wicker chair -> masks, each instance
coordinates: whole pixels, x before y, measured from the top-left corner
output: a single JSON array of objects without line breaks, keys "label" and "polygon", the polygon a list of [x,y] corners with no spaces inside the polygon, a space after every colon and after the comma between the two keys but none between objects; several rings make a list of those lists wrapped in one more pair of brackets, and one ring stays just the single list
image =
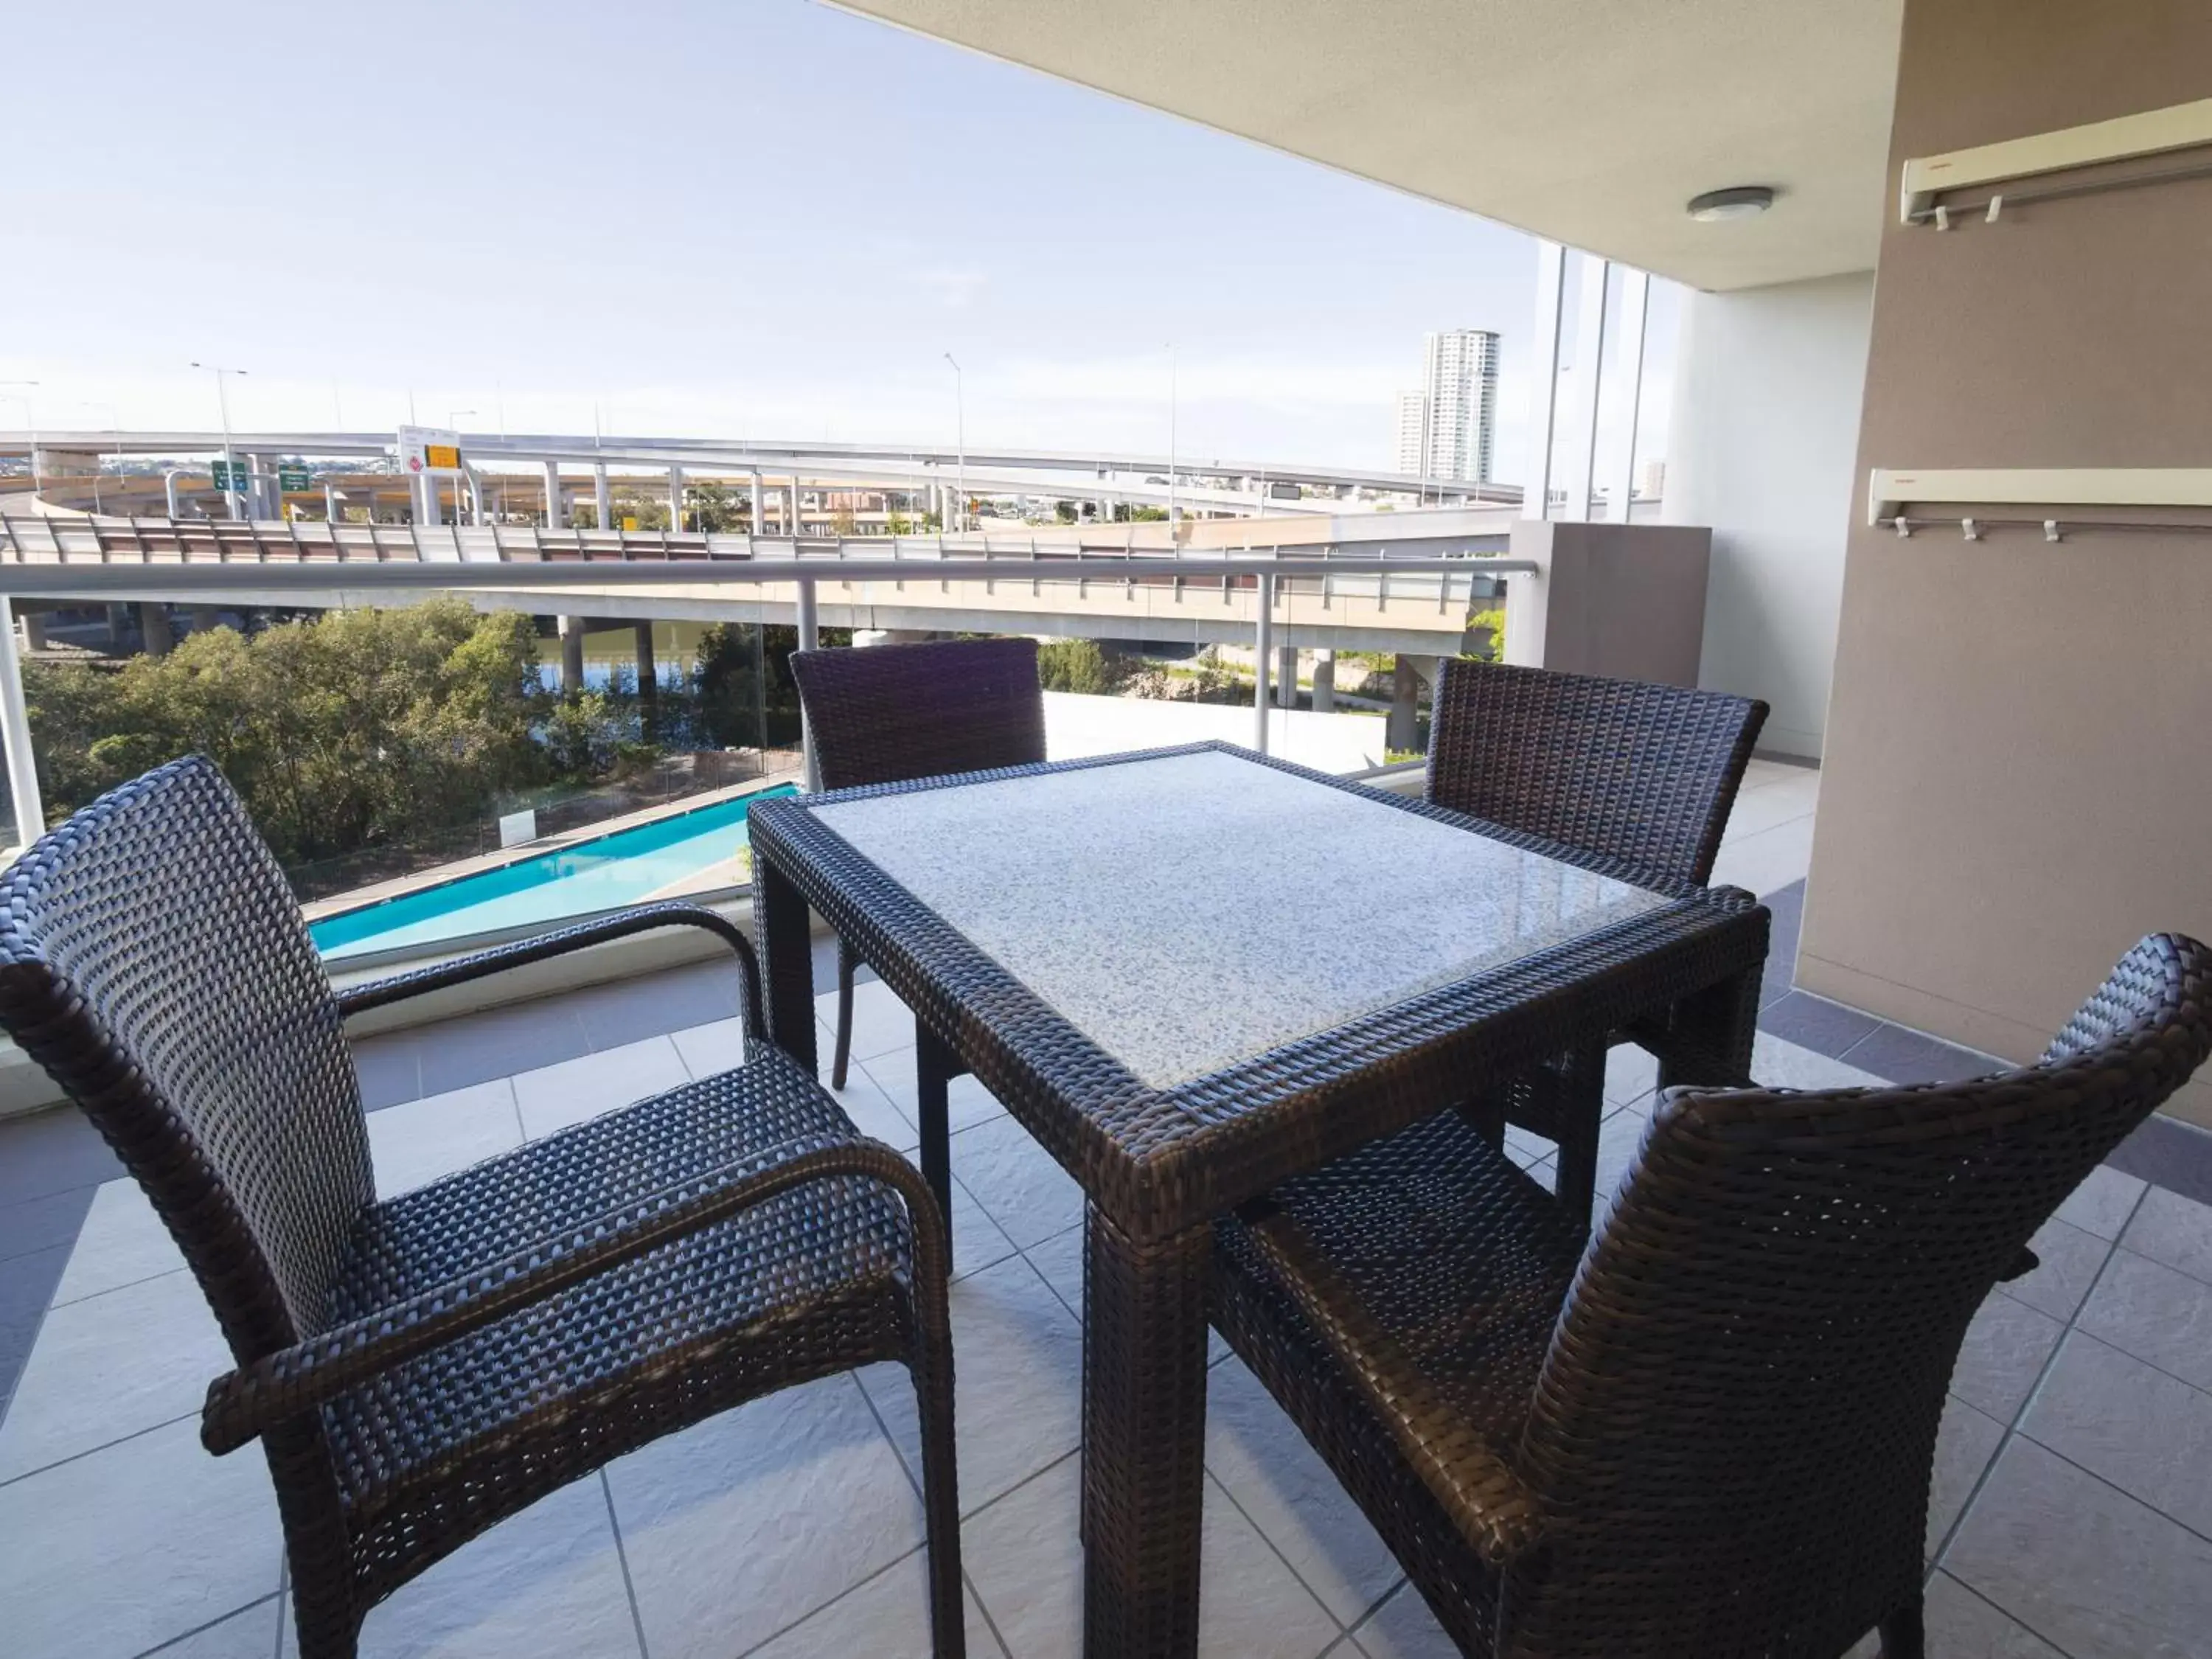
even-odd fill
[{"label": "wicker chair", "polygon": [[[1428,797],[1433,803],[1513,829],[1540,834],[1645,872],[1662,884],[1706,883],[1767,706],[1757,701],[1698,690],[1446,659],[1436,692],[1429,756]],[[1586,1226],[1594,1199],[1607,1044],[1595,1044],[1532,1071],[1468,1109],[1496,1138],[1509,1122],[1555,1141],[1560,1206]]]},{"label": "wicker chair", "polygon": [[[944,1220],[906,1160],[860,1134],[817,1083],[764,1041],[757,967],[745,939],[710,910],[659,904],[334,996],[283,875],[215,767],[196,757],[165,766],[101,799],[39,842],[0,880],[0,1024],[64,1087],[118,1152],[181,1247],[228,1340],[238,1368],[210,1387],[202,1441],[218,1455],[260,1438],[276,1489],[302,1659],[353,1655],[362,1620],[379,1600],[501,1519],[622,1454],[745,1400],[879,1359],[906,1362],[920,1399],[935,1651],[957,1656],[963,1644]],[[704,927],[730,945],[743,975],[749,1062],[384,1202],[378,1201],[344,1016],[597,942],[671,924]]]},{"label": "wicker chair", "polygon": [[[1033,763],[1046,759],[1042,698],[1034,639],[1011,638],[922,643],[797,653],[790,660],[815,750],[822,787],[830,790]],[[951,1213],[947,1085],[961,1069],[949,1050],[918,1024],[916,1053],[923,1170],[947,1215]],[[855,957],[841,938],[831,1087],[842,1091],[848,1075]]]},{"label": "wicker chair", "polygon": [[1468,1655],[1711,1659],[1753,1655],[1832,1659],[1879,1624],[1891,1659],[1918,1655],[1928,1485],[1943,1397],[1969,1320],[2052,1210],[2212,1049],[2212,951],[2186,938],[2146,939],[2053,1042],[2040,1064],[1959,1085],[1810,1092],[1668,1091],[1607,1218],[1587,1245],[1547,1196],[1458,1114],[1449,1111],[1282,1190],[1217,1230],[1214,1320],[1363,1506],[1455,1643]]}]

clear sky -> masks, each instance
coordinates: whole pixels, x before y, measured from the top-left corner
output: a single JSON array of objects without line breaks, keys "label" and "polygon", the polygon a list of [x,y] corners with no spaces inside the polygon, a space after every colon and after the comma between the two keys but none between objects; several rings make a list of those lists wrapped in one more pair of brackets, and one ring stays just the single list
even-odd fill
[{"label": "clear sky", "polygon": [[[206,9],[106,0],[21,8],[10,19],[0,237],[0,379],[37,379],[35,419],[44,428],[214,424],[213,392],[191,359],[242,365],[231,409],[237,427],[391,428],[414,409],[422,422],[538,431],[611,432],[951,441],[954,356],[963,364],[970,441],[1052,448],[1165,448],[1171,341],[1177,363],[1179,452],[1389,466],[1393,392],[1418,383],[1424,330],[1475,325],[1505,336],[1500,476],[1520,477],[1534,248],[1522,234],[1071,85],[800,0],[391,3],[343,8],[246,0]],[[1645,394],[1646,453],[1663,453],[1664,349]],[[1670,337],[1671,295],[1655,283],[1655,335]],[[0,386],[0,427],[24,415]]]}]

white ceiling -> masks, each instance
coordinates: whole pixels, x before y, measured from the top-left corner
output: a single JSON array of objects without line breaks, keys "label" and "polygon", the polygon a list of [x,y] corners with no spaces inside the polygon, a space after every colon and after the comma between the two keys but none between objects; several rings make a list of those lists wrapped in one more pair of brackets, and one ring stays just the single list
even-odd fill
[{"label": "white ceiling", "polygon": [[[1887,154],[1902,0],[837,0],[845,6],[1707,289],[1738,288],[1872,267],[1887,197]],[[1700,226],[1683,211],[1691,195],[1738,184],[1771,184],[1781,192],[1774,210],[1753,221]]]}]

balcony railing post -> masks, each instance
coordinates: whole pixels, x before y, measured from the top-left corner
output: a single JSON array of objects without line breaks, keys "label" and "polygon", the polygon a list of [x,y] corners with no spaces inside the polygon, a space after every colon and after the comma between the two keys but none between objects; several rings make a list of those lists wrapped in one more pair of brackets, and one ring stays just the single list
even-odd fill
[{"label": "balcony railing post", "polygon": [[1257,574],[1257,615],[1255,630],[1256,652],[1255,704],[1255,747],[1261,755],[1269,752],[1270,671],[1273,648],[1273,617],[1277,577],[1271,570]]},{"label": "balcony railing post", "polygon": [[[816,585],[813,577],[804,575],[796,578],[797,641],[799,651],[811,651],[818,647],[819,632]],[[802,707],[802,744],[804,787],[811,793],[820,788],[819,769],[813,736]],[[759,672],[766,674],[765,652],[759,664]]]},{"label": "balcony railing post", "polygon": [[4,740],[6,768],[20,845],[27,848],[45,830],[44,815],[33,749],[10,600],[0,596],[0,740]]}]

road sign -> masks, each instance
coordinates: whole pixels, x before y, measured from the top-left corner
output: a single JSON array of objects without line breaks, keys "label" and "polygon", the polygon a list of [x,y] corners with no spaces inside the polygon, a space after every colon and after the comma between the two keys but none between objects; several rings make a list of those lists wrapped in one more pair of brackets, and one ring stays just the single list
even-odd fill
[{"label": "road sign", "polygon": [[286,491],[304,491],[311,488],[312,483],[310,470],[304,465],[279,465],[276,475],[280,489]]},{"label": "road sign", "polygon": [[395,449],[404,469],[410,474],[459,472],[462,468],[459,434],[455,431],[407,426],[398,428]]},{"label": "road sign", "polygon": [[248,473],[246,463],[228,463],[218,459],[210,464],[211,483],[214,489],[245,490],[248,486]]}]

